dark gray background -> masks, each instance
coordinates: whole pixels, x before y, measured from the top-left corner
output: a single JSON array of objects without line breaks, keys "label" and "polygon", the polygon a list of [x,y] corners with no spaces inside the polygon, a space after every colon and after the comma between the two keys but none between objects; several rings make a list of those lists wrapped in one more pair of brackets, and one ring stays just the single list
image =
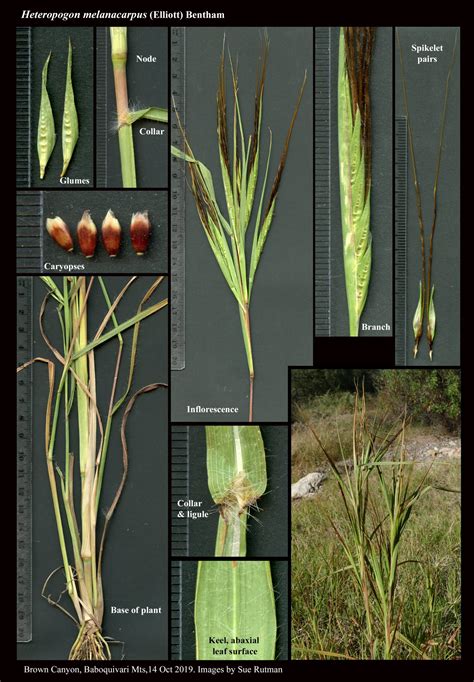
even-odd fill
[{"label": "dark gray background", "polygon": [[[128,43],[127,77],[129,101],[134,110],[142,109],[153,106],[167,109],[168,103],[168,29],[161,27],[146,28],[133,26],[128,28],[127,35]],[[163,188],[168,186],[168,125],[143,119],[133,124],[133,132],[136,166],[137,186],[141,188]],[[117,115],[112,64],[110,54],[110,37],[109,28],[100,28],[96,30],[105,32],[106,56],[107,71],[106,76],[105,110],[98,111],[98,116],[107,116],[107,148],[106,187],[122,187],[122,181],[118,138],[115,130]],[[142,135],[138,132],[140,127],[164,129],[164,135]],[[157,63],[137,63],[137,54],[157,57]],[[104,93],[98,93],[99,101],[103,101]]]},{"label": "dark gray background", "polygon": [[[284,561],[270,561],[275,599],[277,625],[276,660],[288,660],[289,619],[288,604],[288,563]],[[197,571],[197,561],[182,561],[182,640],[183,644],[182,655],[182,660],[195,660],[194,607]]]},{"label": "dark gray background", "polygon": [[[392,120],[392,27],[377,27],[373,57],[370,88],[372,113],[372,181],[371,198],[372,266],[367,301],[360,321],[370,324],[389,324],[392,330]],[[333,27],[331,39],[332,81],[331,114],[332,118],[331,173],[331,203],[332,209],[331,270],[332,274],[331,317],[331,336],[349,336],[349,323],[345,285],[340,205],[337,114],[339,27]],[[360,330],[360,336],[392,336],[392,331],[364,331]]]},{"label": "dark gray background", "polygon": [[[265,448],[268,485],[265,493],[258,501],[259,511],[252,508],[247,527],[247,557],[285,557],[288,553],[288,430],[286,426],[267,425],[260,427]],[[207,453],[205,427],[196,425],[189,428],[189,497],[196,501],[203,500],[203,510],[211,512],[209,517],[193,520],[189,518],[189,556],[194,557],[214,556],[214,552],[219,514],[217,508],[209,492],[207,474],[206,457]],[[173,515],[177,513],[178,507],[174,506],[172,510]]]},{"label": "dark gray background", "polygon": [[[77,185],[64,185],[59,182],[63,164],[62,149],[62,125],[68,54],[68,39],[71,38],[73,48],[72,65],[72,79],[79,125],[79,137],[66,174],[69,178],[89,180],[90,186],[93,186],[93,133],[94,93],[93,68],[94,50],[94,36],[92,28],[68,26],[69,27],[36,27],[32,29],[31,138],[31,187],[77,187]],[[41,83],[42,69],[50,51],[53,51],[49,64],[47,86],[55,123],[56,142],[45,172],[44,180],[40,180],[37,147],[37,137],[39,113],[41,97]]]},{"label": "dark gray background", "polygon": [[[129,473],[122,497],[110,524],[104,553],[103,580],[105,599],[104,634],[125,642],[124,654],[127,659],[166,659],[168,655],[167,538],[167,442],[168,394],[165,388],[139,397],[127,423],[127,438],[129,454]],[[77,633],[74,624],[62,613],[41,597],[42,586],[50,572],[60,565],[60,555],[44,453],[44,416],[48,389],[47,372],[43,366],[36,366],[33,375],[33,587],[33,639],[31,643],[18,645],[18,658],[23,659],[66,659]],[[167,338],[167,308],[143,321],[139,339],[136,369],[131,394],[143,386],[156,381],[166,383],[168,361]],[[122,472],[122,452],[119,433],[124,406],[118,412],[111,437],[105,473],[101,509],[105,512],[112,500]],[[103,417],[108,404],[118,345],[111,341],[96,350],[98,403]],[[118,320],[124,320],[133,315],[142,297],[153,281],[153,277],[140,277],[126,293],[117,310]],[[38,325],[38,311],[46,289],[38,278],[34,280],[34,356],[51,357],[40,335]],[[93,336],[106,311],[98,282],[93,285],[90,299],[89,336]],[[139,605],[164,608],[162,615],[110,615],[110,605],[130,607]],[[51,333],[50,338],[60,344],[57,329],[59,325],[54,305],[49,304],[45,320],[46,327]],[[120,396],[125,388],[132,329],[123,336],[127,349],[124,353],[121,377],[117,392]],[[127,277],[107,277],[106,284],[112,300],[127,281]],[[56,455],[59,466],[63,467],[63,429],[58,430]],[[56,595],[65,587],[59,571],[50,584],[50,593]],[[153,300],[159,300],[166,296],[166,282],[162,282]],[[113,658],[120,659],[123,647],[117,645],[112,647]],[[63,606],[70,608],[67,597],[63,597]]]},{"label": "dark gray background", "polygon": [[[312,363],[313,316],[312,312],[313,262],[313,158],[312,73],[313,51],[311,28],[273,28],[269,28],[270,48],[263,113],[261,161],[265,163],[268,146],[268,126],[273,130],[273,146],[268,185],[272,183],[305,68],[309,75],[300,110],[295,125],[286,166],[281,183],[273,221],[255,279],[251,305],[251,319],[255,369],[254,416],[255,421],[285,421],[287,417],[287,365]],[[186,414],[187,405],[218,406],[238,406],[237,415],[211,415],[214,421],[242,421],[248,418],[248,371],[237,304],[223,277],[205,236],[197,214],[193,197],[187,192],[186,203],[186,370],[172,372],[172,415],[174,420],[189,421],[209,420],[209,416]],[[200,28],[186,28],[186,129],[195,155],[212,171],[218,196],[224,206],[216,132],[216,91],[219,62],[224,34],[233,57],[239,56],[239,90],[241,111],[247,135],[253,124],[255,74],[261,50],[260,32],[257,28]]]},{"label": "dark gray background", "polygon": [[[165,273],[168,269],[168,200],[166,191],[157,192],[149,191],[85,191],[76,192],[45,192],[43,196],[43,219],[41,224],[42,246],[42,267],[47,262],[53,264],[84,264],[86,269],[80,274],[90,272],[96,273],[147,272]],[[142,256],[137,256],[132,248],[130,236],[130,225],[132,212],[148,210],[151,226],[151,237],[148,251]],[[91,258],[85,258],[80,251],[76,235],[77,226],[85,209],[89,209],[98,231],[98,239],[95,255]],[[121,249],[115,258],[110,258],[103,245],[101,234],[102,221],[110,207],[118,219],[122,229]],[[74,252],[70,253],[65,251],[52,240],[46,230],[46,218],[60,216],[69,227],[74,243]],[[55,274],[49,270],[47,274]]]},{"label": "dark gray background", "polygon": [[[460,361],[460,71],[460,38],[459,34],[456,58],[451,78],[446,119],[445,137],[438,188],[438,215],[433,254],[433,283],[435,287],[436,333],[433,349],[433,365],[458,365]],[[427,255],[433,214],[433,187],[439,144],[439,136],[446,79],[451,59],[456,27],[400,27],[399,33],[403,51],[407,81],[408,103],[413,133],[418,176],[421,190]],[[408,171],[407,252],[407,336],[406,361],[409,366],[430,365],[425,328],[417,359],[413,358],[412,350],[414,342],[412,322],[418,301],[421,266],[421,252],[415,194],[410,164]],[[443,52],[434,53],[438,59],[437,63],[417,63],[416,54],[410,50],[413,43],[440,44],[444,46]],[[398,47],[395,64],[396,82],[396,114],[405,116]]]}]

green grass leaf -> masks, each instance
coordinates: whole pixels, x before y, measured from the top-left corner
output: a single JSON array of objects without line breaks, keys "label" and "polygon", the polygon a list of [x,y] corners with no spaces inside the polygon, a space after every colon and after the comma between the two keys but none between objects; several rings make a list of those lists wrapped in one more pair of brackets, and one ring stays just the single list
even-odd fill
[{"label": "green grass leaf", "polygon": [[[232,561],[199,561],[195,600],[195,620],[196,660],[274,660],[277,628],[274,596],[270,565],[269,561]],[[224,642],[215,644],[212,639],[223,638]],[[242,639],[249,639],[249,643],[242,643]]]}]

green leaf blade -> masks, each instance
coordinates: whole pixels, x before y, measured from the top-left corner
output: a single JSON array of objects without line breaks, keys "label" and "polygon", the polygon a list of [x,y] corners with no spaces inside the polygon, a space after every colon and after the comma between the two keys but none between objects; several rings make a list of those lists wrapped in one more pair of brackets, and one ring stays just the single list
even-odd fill
[{"label": "green leaf blade", "polygon": [[[196,583],[195,616],[196,660],[274,660],[276,640],[276,621],[275,600],[269,561],[200,561],[198,567],[198,574]],[[223,643],[216,644],[212,640],[217,638],[224,639]],[[241,640],[249,640],[244,645]]]}]

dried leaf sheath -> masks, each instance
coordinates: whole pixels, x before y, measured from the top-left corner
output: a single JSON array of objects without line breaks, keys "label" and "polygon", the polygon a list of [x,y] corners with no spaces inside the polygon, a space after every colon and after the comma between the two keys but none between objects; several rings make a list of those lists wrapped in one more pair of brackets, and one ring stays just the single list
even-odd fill
[{"label": "dried leaf sheath", "polygon": [[370,230],[371,152],[371,124],[369,87],[371,62],[375,33],[375,29],[370,27],[347,27],[340,29],[338,84],[338,131],[341,215],[343,241],[344,265],[349,318],[349,330],[351,336],[358,336],[360,319],[366,302],[371,272],[372,248],[372,236]]},{"label": "dried leaf sheath", "polygon": [[[237,72],[230,60],[233,96],[232,134],[229,136],[225,82],[225,52],[223,48],[219,66],[217,98],[217,134],[220,165],[225,196],[227,217],[223,215],[216,198],[212,175],[208,168],[195,157],[185,133],[178,119],[184,142],[184,152],[174,146],[171,151],[176,157],[185,159],[188,163],[191,190],[195,200],[197,211],[205,233],[217,262],[230,289],[237,301],[249,373],[249,421],[253,420],[253,387],[255,374],[253,359],[250,313],[251,294],[257,268],[272,221],[278,191],[287,156],[291,136],[305,85],[306,75],[302,84],[284,145],[275,179],[264,212],[263,207],[265,198],[271,149],[271,134],[263,181],[257,201],[256,195],[260,166],[260,138],[264,89],[269,47],[268,39],[265,35],[256,87],[253,129],[246,143],[239,105]],[[246,237],[249,224],[255,214],[250,263],[246,257]]]}]

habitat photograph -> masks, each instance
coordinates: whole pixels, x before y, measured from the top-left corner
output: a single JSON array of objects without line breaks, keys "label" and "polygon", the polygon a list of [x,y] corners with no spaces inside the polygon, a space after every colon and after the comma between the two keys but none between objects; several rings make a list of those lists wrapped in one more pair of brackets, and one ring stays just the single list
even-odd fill
[{"label": "habitat photograph", "polygon": [[292,413],[291,436],[292,484],[292,657],[296,659],[397,659],[452,660],[461,658],[460,519],[461,506],[460,485],[461,452],[460,429],[460,371],[451,369],[415,370],[384,370],[312,369],[292,371]]}]

